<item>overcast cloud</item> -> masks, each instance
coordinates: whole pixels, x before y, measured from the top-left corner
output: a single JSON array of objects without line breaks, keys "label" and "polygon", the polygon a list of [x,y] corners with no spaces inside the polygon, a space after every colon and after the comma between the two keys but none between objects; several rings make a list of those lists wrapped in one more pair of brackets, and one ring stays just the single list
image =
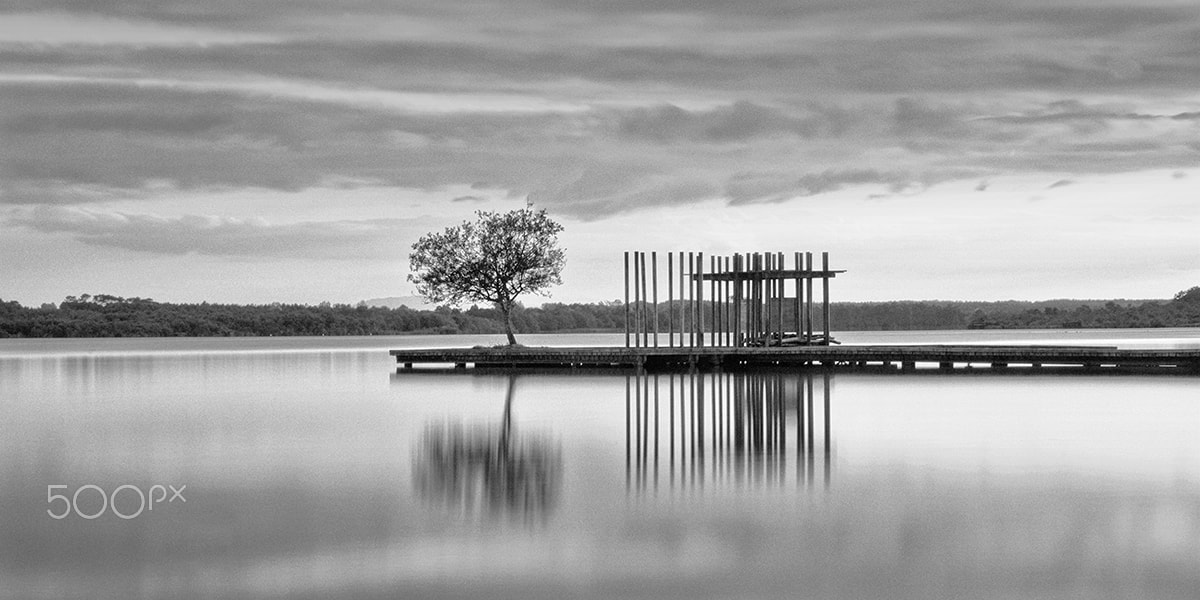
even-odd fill
[{"label": "overcast cloud", "polygon": [[[0,0],[0,228],[155,255],[296,257],[348,256],[398,261],[418,233],[396,223],[423,216],[432,228],[458,221],[462,208],[512,209],[526,198],[571,222],[596,223],[657,208],[770,205],[797,214],[814,201],[860,210],[859,201],[910,198],[962,183],[965,205],[981,195],[1008,206],[1092,178],[1162,173],[1163,184],[1184,185],[1200,158],[1200,5],[1175,0],[1073,2],[1068,0],[604,1],[413,2],[288,0],[185,2]],[[207,206],[204,193],[322,194],[349,216],[290,214],[279,203]],[[356,191],[382,188],[421,195],[424,201],[373,213],[355,206]],[[23,272],[2,273],[19,299],[52,291],[22,284]],[[716,229],[692,243],[726,245]],[[578,297],[612,295],[578,282]],[[1005,179],[1029,183],[1003,197]],[[185,211],[179,197],[199,198]],[[198,282],[188,297],[207,293]]]}]

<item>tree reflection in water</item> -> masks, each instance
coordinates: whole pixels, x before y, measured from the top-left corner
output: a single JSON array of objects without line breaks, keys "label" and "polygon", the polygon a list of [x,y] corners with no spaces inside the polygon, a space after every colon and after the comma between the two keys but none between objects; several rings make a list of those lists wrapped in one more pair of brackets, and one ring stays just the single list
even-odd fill
[{"label": "tree reflection in water", "polygon": [[[830,372],[776,370],[693,372],[678,374],[648,374],[641,371],[626,378],[626,481],[629,491],[657,490],[662,482],[674,489],[769,487],[808,487],[817,482],[827,488],[832,476],[831,392],[833,379]],[[795,457],[794,476],[788,467],[790,455]]]},{"label": "tree reflection in water", "polygon": [[514,432],[512,415],[516,378],[514,374],[509,379],[503,414],[499,425],[465,426],[461,423],[429,423],[418,441],[414,456],[414,484],[418,496],[429,503],[457,511],[464,516],[501,520],[510,519],[529,524],[544,522],[555,507],[562,478],[561,444],[549,436]]}]

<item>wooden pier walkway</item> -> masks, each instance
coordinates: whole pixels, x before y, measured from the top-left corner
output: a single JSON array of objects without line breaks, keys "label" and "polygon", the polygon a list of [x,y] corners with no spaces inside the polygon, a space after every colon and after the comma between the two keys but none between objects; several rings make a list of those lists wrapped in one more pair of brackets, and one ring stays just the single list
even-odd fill
[{"label": "wooden pier walkway", "polygon": [[1111,367],[1177,373],[1200,374],[1200,349],[1122,349],[1098,346],[869,345],[765,347],[538,347],[437,349],[400,349],[389,352],[407,369],[416,364],[443,364],[458,367],[567,368],[590,367],[638,367],[650,369],[669,369],[780,365],[858,367],[873,365],[894,366],[903,370],[914,370],[920,362],[946,370],[968,366],[986,366],[991,368],[1061,366],[1100,371]]}]

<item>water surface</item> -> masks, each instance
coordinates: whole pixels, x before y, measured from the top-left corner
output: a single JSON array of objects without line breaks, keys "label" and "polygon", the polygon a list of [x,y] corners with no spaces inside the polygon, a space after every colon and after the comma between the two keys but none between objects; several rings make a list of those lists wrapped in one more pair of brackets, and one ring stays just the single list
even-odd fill
[{"label": "water surface", "polygon": [[[0,351],[0,598],[510,598],[613,597],[1014,598],[1193,598],[1200,587],[1200,409],[1195,376],[989,374],[889,375],[789,369],[726,373],[638,375],[624,370],[544,374],[493,372],[397,372],[385,349],[499,343],[496,338],[403,337],[199,340],[5,340]],[[46,486],[150,489],[154,484],[184,486],[185,498],[123,520],[107,509],[95,519],[49,517]],[[1194,330],[904,334],[931,343],[1112,342],[1131,347],[1196,347]],[[526,344],[617,344],[623,336],[530,337]],[[842,339],[884,344],[898,334],[840,334]],[[100,510],[100,498],[90,489],[77,498],[85,515]],[[122,493],[113,506],[130,515],[139,507],[132,493]]]}]

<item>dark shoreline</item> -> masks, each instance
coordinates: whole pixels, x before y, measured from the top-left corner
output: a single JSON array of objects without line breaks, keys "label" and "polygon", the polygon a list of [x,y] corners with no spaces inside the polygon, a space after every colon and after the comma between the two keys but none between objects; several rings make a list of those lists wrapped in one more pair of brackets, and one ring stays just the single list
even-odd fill
[{"label": "dark shoreline", "polygon": [[[36,308],[0,301],[0,338],[200,337],[503,334],[503,318],[499,310],[475,306],[465,309],[442,307],[430,310],[325,304],[316,305],[286,304],[255,305],[162,303],[147,299],[87,295]],[[944,301],[832,302],[830,308],[831,329],[845,331],[900,331],[1033,329],[1038,330],[1200,327],[1200,288],[1193,288],[1169,300],[1074,300],[974,302]],[[514,328],[521,333],[615,333],[625,331],[626,305],[613,301],[583,304],[548,303],[534,308],[516,307],[513,312]],[[678,300],[675,304],[660,303],[656,308],[661,324],[680,313],[684,307]],[[699,312],[706,314],[705,329],[712,329],[706,302]],[[816,329],[824,328],[818,315]]]}]

